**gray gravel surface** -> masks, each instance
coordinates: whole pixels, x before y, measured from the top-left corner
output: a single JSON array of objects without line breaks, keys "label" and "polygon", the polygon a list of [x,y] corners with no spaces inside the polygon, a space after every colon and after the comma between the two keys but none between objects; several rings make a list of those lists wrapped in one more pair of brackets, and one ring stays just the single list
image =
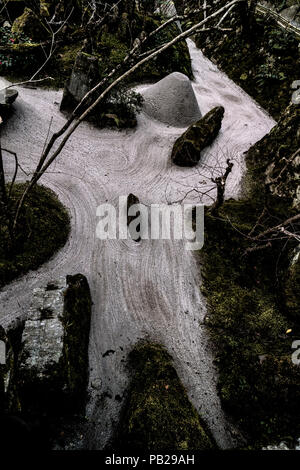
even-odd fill
[{"label": "gray gravel surface", "polygon": [[[194,253],[185,250],[183,241],[143,240],[139,243],[129,240],[100,241],[94,236],[97,222],[96,207],[105,201],[117,203],[119,195],[136,194],[144,204],[176,201],[201,180],[202,189],[209,187],[210,170],[204,165],[223,167],[227,157],[235,158],[234,169],[228,180],[227,197],[239,197],[244,166],[242,153],[268,132],[275,123],[255,102],[205,58],[192,42],[188,40],[195,76],[193,87],[202,115],[217,105],[224,105],[225,114],[221,131],[213,146],[205,152],[202,162],[197,169],[180,168],[171,165],[170,156],[173,143],[185,129],[166,125],[142,113],[138,116],[138,129],[131,131],[98,130],[85,122],[80,126],[48,173],[42,178],[42,183],[54,190],[70,212],[72,229],[68,242],[50,261],[7,286],[0,293],[0,323],[6,326],[27,315],[33,288],[46,285],[49,280],[80,272],[88,277],[94,302],[90,341],[90,398],[87,408],[88,424],[83,446],[100,450],[106,444],[117,421],[128,379],[126,360],[128,352],[139,339],[148,338],[162,343],[173,356],[176,369],[188,392],[189,397],[209,427],[220,447],[229,449],[236,442],[221,407],[216,389],[217,373],[213,363],[213,353],[203,321],[206,314],[206,305],[199,289],[201,282],[199,264]],[[58,128],[65,122],[59,111],[61,92],[20,88],[14,114],[2,132],[3,146],[17,152],[22,166],[28,171],[32,171],[42,149],[51,117],[53,117],[52,131]],[[199,195],[190,192],[186,201],[199,201]],[[12,161],[9,157],[6,161],[6,169],[9,174],[13,169]],[[161,106],[165,108],[173,104],[162,100]],[[150,85],[138,87],[141,92],[152,87]],[[115,351],[105,355],[108,350]]]}]

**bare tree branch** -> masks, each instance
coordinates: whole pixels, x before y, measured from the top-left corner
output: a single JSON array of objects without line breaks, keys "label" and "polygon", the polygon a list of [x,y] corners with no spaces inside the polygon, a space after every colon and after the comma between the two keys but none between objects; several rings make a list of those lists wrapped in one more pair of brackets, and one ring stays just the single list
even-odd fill
[{"label": "bare tree branch", "polygon": [[[15,228],[19,214],[26,196],[31,189],[39,180],[60,153],[71,136],[80,124],[99,104],[111,91],[113,89],[147,62],[153,59],[170,47],[200,31],[201,31],[201,27],[209,21],[217,17],[237,3],[243,2],[246,0],[233,0],[216,11],[209,16],[185,31],[179,34],[155,52],[150,53],[147,57],[143,58],[113,81],[93,102],[90,106],[77,117],[72,116],[55,136],[53,135],[44,153],[41,157],[35,173],[30,182],[24,191],[18,203],[14,220],[13,228]],[[46,160],[57,139],[64,135],[63,139],[46,162]],[[85,101],[85,97],[84,97],[79,106]]]}]

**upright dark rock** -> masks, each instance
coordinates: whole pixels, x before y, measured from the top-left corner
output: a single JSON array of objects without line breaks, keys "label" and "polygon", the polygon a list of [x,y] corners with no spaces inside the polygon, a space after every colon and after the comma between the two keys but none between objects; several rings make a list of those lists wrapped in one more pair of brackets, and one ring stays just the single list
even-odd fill
[{"label": "upright dark rock", "polygon": [[[129,212],[130,207],[136,204],[139,204],[140,201],[139,201],[138,197],[131,193],[130,193],[127,198],[127,209]],[[127,215],[127,224],[128,226],[131,222],[131,221],[135,219],[137,217],[133,216]]]},{"label": "upright dark rock", "polygon": [[173,148],[171,157],[173,162],[174,163],[179,166],[191,167],[196,165],[200,160],[202,150],[213,142],[217,135],[220,129],[224,113],[224,109],[221,105],[214,108],[202,118],[194,124],[190,126],[186,132],[176,140]]},{"label": "upright dark rock", "polygon": [[[132,206],[140,203],[138,197],[131,193],[130,193],[127,198],[127,224],[129,228],[129,233],[131,237],[134,241],[138,242],[142,239],[139,235],[137,238],[135,231],[131,230],[130,231],[130,226],[131,222],[135,220],[140,214],[139,210],[136,215],[133,216],[128,214],[129,210]],[[136,227],[137,231],[141,229],[140,225],[139,223]]]},{"label": "upright dark rock", "polygon": [[64,359],[64,372],[68,390],[72,401],[75,408],[83,408],[88,380],[88,351],[92,303],[89,286],[86,277],[81,274],[77,274],[72,276],[67,276],[67,289],[64,296],[64,312],[63,316],[64,334],[63,343],[64,347],[63,351]]},{"label": "upright dark rock", "polygon": [[[69,81],[66,83],[60,109],[69,112],[73,111],[88,91],[94,87],[100,80],[98,65],[98,58],[83,52],[79,52],[76,57],[75,63]],[[90,104],[92,102],[88,100],[86,104]]]}]

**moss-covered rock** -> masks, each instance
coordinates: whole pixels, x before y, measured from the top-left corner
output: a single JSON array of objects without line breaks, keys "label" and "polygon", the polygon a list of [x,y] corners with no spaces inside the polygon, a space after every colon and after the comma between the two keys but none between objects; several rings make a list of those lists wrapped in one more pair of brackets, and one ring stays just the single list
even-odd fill
[{"label": "moss-covered rock", "polygon": [[69,395],[73,403],[73,407],[77,410],[83,410],[85,403],[86,390],[88,379],[88,351],[92,304],[89,286],[86,277],[81,274],[67,276],[67,289],[64,296],[64,309],[63,314],[64,336],[63,340],[64,344],[64,348],[63,353],[64,373]]},{"label": "moss-covered rock", "polygon": [[24,12],[20,17],[15,20],[12,26],[12,32],[19,34],[23,34],[27,36],[33,40],[39,40],[47,38],[50,34],[50,32],[46,25],[41,20],[30,8],[25,8]]},{"label": "moss-covered rock", "polygon": [[[101,127],[108,126],[122,128],[132,128],[137,124],[136,115],[140,110],[142,100],[142,96],[132,90],[119,87],[106,97],[101,102],[89,115],[86,119]],[[82,52],[78,52],[70,80],[66,83],[60,109],[69,113],[73,112],[74,110],[89,90],[96,86],[101,80],[100,67],[101,69],[101,61],[98,56],[93,55]],[[90,97],[85,102],[77,111],[77,114],[88,108],[99,95],[101,91],[97,91]]]},{"label": "moss-covered rock", "polygon": [[185,390],[178,377],[170,356],[162,347],[156,344],[143,343],[136,346],[130,354],[130,363],[133,370],[133,376],[123,414],[119,427],[119,431],[114,444],[116,448],[140,450],[145,452],[169,449],[173,451],[194,450],[211,450],[215,445],[205,429],[198,414],[189,401]]},{"label": "moss-covered rock", "polygon": [[177,139],[173,147],[171,158],[176,165],[183,166],[194,166],[200,161],[202,150],[213,142],[217,135],[220,129],[224,113],[224,107],[219,106],[214,108],[198,121],[195,124],[191,125],[185,133]]},{"label": "moss-covered rock", "polygon": [[0,367],[0,435],[10,448],[12,444],[10,440],[14,437],[13,446],[22,446],[23,435],[28,435],[27,450],[38,447],[49,449],[53,443],[62,445],[64,432],[72,433],[69,428],[76,422],[78,426],[82,421],[85,405],[88,376],[88,349],[91,313],[91,299],[88,283],[84,275],[79,274],[51,282],[44,288],[34,289],[33,296],[27,319],[20,326],[7,332],[0,328],[0,340],[5,340],[7,348],[6,364]]},{"label": "moss-covered rock", "polygon": [[30,417],[34,414],[50,414],[58,416],[81,411],[84,409],[88,374],[88,348],[91,313],[91,300],[89,287],[86,278],[80,274],[73,276],[67,276],[67,285],[64,279],[49,283],[47,287],[35,290],[30,310],[29,318],[25,321],[17,364],[15,368],[14,384],[17,398],[20,404],[20,410],[22,414]]}]

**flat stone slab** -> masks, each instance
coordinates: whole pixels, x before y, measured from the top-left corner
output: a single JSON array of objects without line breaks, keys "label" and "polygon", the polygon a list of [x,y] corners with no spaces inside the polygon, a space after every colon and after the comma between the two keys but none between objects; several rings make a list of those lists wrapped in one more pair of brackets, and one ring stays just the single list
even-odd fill
[{"label": "flat stone slab", "polygon": [[32,302],[30,309],[30,316],[25,325],[22,337],[23,349],[22,359],[19,368],[29,370],[35,368],[37,374],[41,379],[45,374],[47,375],[49,366],[54,364],[58,365],[63,355],[63,340],[64,330],[62,321],[64,302],[64,293],[66,289],[66,284],[65,279],[59,279],[58,283],[50,285],[45,288],[35,289]]}]

